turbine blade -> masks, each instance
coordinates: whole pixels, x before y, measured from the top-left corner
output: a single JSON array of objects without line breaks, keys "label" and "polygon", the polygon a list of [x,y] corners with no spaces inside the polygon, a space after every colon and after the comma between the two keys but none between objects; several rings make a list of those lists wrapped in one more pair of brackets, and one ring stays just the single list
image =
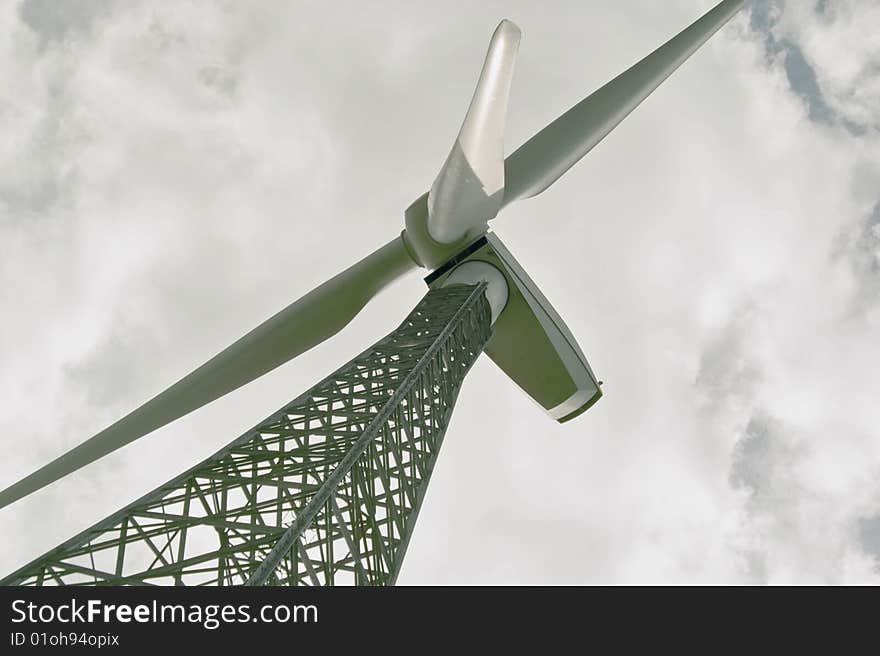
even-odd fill
[{"label": "turbine blade", "polygon": [[428,231],[432,238],[441,243],[453,243],[463,238],[471,228],[484,227],[487,221],[495,217],[501,206],[504,184],[504,133],[508,101],[521,32],[515,24],[508,20],[503,20],[496,29],[492,37],[476,89],[456,141],[445,163],[434,182],[428,195]]},{"label": "turbine blade", "polygon": [[507,273],[509,282],[508,301],[493,327],[493,335],[485,350],[486,354],[529,396],[555,420],[564,423],[583,413],[602,397],[601,386],[572,332],[532,279],[496,234],[489,232],[486,238],[497,260]]},{"label": "turbine blade", "polygon": [[545,190],[605,137],[655,89],[733,16],[744,6],[746,0],[725,0],[717,5],[696,22],[626,71],[573,107],[534,136],[508,157],[505,162],[506,185],[503,201],[504,206],[517,199],[532,197]]},{"label": "turbine blade", "polygon": [[383,288],[416,266],[409,256],[402,238],[398,237],[288,306],[179,381],[112,425],[11,486],[0,492],[0,509],[74,471],[238,388],[283,364],[337,333]]}]

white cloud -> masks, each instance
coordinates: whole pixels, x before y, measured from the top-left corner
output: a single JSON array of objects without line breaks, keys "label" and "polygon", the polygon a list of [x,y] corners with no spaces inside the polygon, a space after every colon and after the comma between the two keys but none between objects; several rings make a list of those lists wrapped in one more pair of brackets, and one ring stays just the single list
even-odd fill
[{"label": "white cloud", "polygon": [[871,0],[837,0],[825,3],[819,15],[814,3],[791,1],[785,3],[785,11],[781,13],[777,31],[780,36],[796,42],[817,72],[818,83],[829,104],[839,113],[857,125],[865,126],[875,131],[880,130],[877,120],[877,108],[880,104],[880,6]]},{"label": "white cloud", "polygon": [[[877,581],[876,548],[863,545],[872,517],[880,516],[877,361],[878,279],[869,219],[880,196],[876,132],[856,138],[840,126],[814,122],[777,59],[767,59],[763,40],[742,16],[717,36],[585,160],[542,197],[507,208],[494,226],[566,319],[605,384],[605,399],[571,425],[553,425],[488,360],[479,362],[465,384],[400,580],[405,583]],[[494,24],[507,15],[525,32],[510,113],[510,148],[686,24],[710,2],[560,3],[552,13],[536,3],[363,5],[277,4],[246,11],[228,3],[125,3],[49,40],[24,24],[15,6],[2,9],[4,95],[0,103],[7,139],[0,146],[0,433],[9,445],[0,480],[10,481],[101,428],[324,279],[400,231],[403,208],[429,186],[457,131]],[[181,470],[253,424],[395,325],[423,292],[416,278],[385,295],[337,339],[248,387],[2,512],[8,536],[0,570],[9,571]],[[873,8],[847,4],[832,18],[788,4],[774,29],[800,46],[830,106],[854,122],[877,123],[876,104],[846,91],[871,53],[840,46],[873,18]]]}]

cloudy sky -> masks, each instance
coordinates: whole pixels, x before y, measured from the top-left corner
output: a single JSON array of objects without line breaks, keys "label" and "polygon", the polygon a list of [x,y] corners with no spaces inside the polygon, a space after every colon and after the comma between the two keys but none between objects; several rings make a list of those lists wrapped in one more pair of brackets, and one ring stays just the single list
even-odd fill
[{"label": "cloudy sky", "polygon": [[[492,225],[570,325],[604,385],[603,401],[574,422],[559,427],[543,415],[484,357],[466,380],[401,576],[400,583],[880,583],[880,5],[874,0],[760,0],[729,24],[581,163],[545,194],[507,208]],[[509,114],[507,151],[707,10],[711,0],[407,2],[298,2],[25,0],[0,5],[0,440],[0,488],[114,421],[315,285],[401,232],[404,207],[430,186],[458,130],[494,26],[505,16],[521,25],[523,36]],[[425,290],[417,275],[382,295],[341,335],[251,385],[0,512],[3,528],[0,573],[6,574],[216,450],[396,326]]]}]

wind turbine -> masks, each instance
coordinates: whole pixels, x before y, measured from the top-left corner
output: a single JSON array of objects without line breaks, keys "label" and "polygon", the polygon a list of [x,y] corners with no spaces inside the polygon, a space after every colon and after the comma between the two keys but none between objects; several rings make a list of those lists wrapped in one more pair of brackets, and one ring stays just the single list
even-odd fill
[{"label": "wind turbine", "polygon": [[395,581],[456,398],[465,374],[482,351],[554,420],[565,423],[586,411],[603,395],[599,383],[571,331],[488,224],[506,204],[542,193],[585,155],[744,5],[746,0],[725,0],[675,37],[560,116],[505,158],[503,142],[508,101],[520,39],[519,27],[504,19],[495,30],[469,107],[453,147],[431,187],[406,209],[403,233],[288,306],[197,369],[109,427],[0,492],[0,509],[250,382],[338,333],[383,289],[402,276],[424,267],[430,291],[399,328],[316,386],[201,463],[0,581],[4,584],[94,583],[333,584],[389,584]]}]

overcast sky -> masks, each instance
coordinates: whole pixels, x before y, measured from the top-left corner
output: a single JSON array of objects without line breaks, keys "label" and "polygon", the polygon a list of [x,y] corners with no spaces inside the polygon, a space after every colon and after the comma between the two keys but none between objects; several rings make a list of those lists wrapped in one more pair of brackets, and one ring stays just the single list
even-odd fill
[{"label": "overcast sky", "polygon": [[[485,357],[465,382],[401,575],[400,583],[880,583],[880,5],[874,0],[762,0],[733,20],[583,161],[545,194],[506,208],[492,225],[570,326],[604,386],[605,398],[575,421],[560,427],[545,416]],[[405,2],[165,2],[93,0],[27,0],[0,4],[0,441],[0,487],[9,484],[117,419],[314,286],[401,232],[404,207],[429,187],[456,136],[494,26],[506,16],[524,30],[506,132],[508,153],[554,117],[694,20],[714,3],[708,0]],[[396,326],[425,291],[417,274],[385,293],[342,334],[261,380],[0,512],[3,529],[0,575],[9,572],[215,451]]]}]

